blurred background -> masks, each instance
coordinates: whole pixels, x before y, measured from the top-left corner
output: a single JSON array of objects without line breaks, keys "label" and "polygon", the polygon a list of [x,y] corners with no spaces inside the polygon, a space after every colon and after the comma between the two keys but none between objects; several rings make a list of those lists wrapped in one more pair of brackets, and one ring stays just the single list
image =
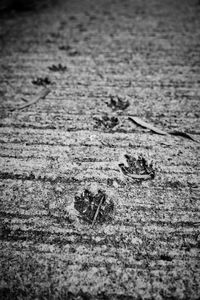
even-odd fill
[{"label": "blurred background", "polygon": [[0,11],[3,12],[13,10],[19,10],[17,11],[24,10],[37,9],[51,4],[56,1],[48,0],[0,0]]}]

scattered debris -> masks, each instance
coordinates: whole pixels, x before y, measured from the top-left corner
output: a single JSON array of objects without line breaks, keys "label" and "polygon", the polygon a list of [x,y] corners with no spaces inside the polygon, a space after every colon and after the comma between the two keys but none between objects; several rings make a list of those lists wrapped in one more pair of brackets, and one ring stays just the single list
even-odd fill
[{"label": "scattered debris", "polygon": [[[20,110],[34,104],[41,99],[43,99],[49,94],[50,90],[51,89],[45,88],[40,92],[40,93],[31,100],[24,104],[10,109],[12,111],[16,110]],[[22,99],[25,100],[25,98]]]},{"label": "scattered debris", "polygon": [[69,17],[70,22],[71,21],[74,21],[78,18],[76,16],[72,15],[70,16]]},{"label": "scattered debris", "polygon": [[77,50],[72,48],[72,49],[69,50],[68,53],[69,56],[75,56],[80,55],[80,52]]},{"label": "scattered debris", "polygon": [[109,117],[107,115],[103,116],[101,118],[95,117],[94,116],[94,120],[96,121],[98,127],[100,127],[102,124],[105,128],[109,128],[111,129],[115,127],[115,126],[119,124],[119,119],[117,117],[111,116],[113,117]]},{"label": "scattered debris", "polygon": [[63,46],[59,46],[59,50],[69,51],[71,48],[69,45],[61,45]]},{"label": "scattered debris", "polygon": [[114,180],[110,178],[108,178],[107,181],[107,185],[112,186],[113,184],[113,182]]},{"label": "scattered debris", "polygon": [[54,63],[52,66],[48,67],[49,70],[55,72],[62,71],[60,72],[65,72],[67,69],[67,67],[62,65],[62,64],[59,63],[58,65],[54,65]]},{"label": "scattered debris", "polygon": [[62,20],[64,21],[61,21],[58,28],[59,30],[63,30],[66,26],[67,25],[67,21],[66,20]]},{"label": "scattered debris", "polygon": [[[71,300],[92,300],[97,299],[97,298],[95,298],[90,294],[86,292],[83,292],[81,288],[80,290],[77,294],[76,292],[75,294],[69,291],[67,292],[66,299]],[[105,299],[107,298],[100,298],[98,297],[98,299]]]},{"label": "scattered debris", "polygon": [[84,32],[87,31],[87,30],[84,24],[79,23],[79,25],[78,23],[76,27],[80,32]]},{"label": "scattered debris", "polygon": [[54,40],[50,38],[47,38],[45,41],[45,43],[49,44],[53,44],[54,42]]},{"label": "scattered debris", "polygon": [[110,103],[108,103],[106,104],[114,110],[125,110],[130,104],[128,100],[125,100],[118,96],[116,96],[110,95]]},{"label": "scattered debris", "polygon": [[171,256],[163,254],[161,254],[159,258],[161,260],[168,261],[172,261],[173,259]]},{"label": "scattered debris", "polygon": [[152,162],[150,163],[148,163],[144,157],[141,154],[136,158],[126,154],[127,155],[124,155],[125,160],[124,163],[120,163],[119,166],[124,175],[128,176],[134,179],[138,179],[142,180],[153,179],[155,176],[155,172],[153,168]]},{"label": "scattered debris", "polygon": [[118,188],[119,186],[117,180],[115,179],[108,178],[107,181],[107,185],[110,186],[115,187],[113,188]]},{"label": "scattered debris", "polygon": [[0,227],[0,236],[1,240],[3,239],[7,239],[10,235],[12,232],[11,226],[11,222],[8,222],[8,223],[4,221],[4,223],[3,221]]},{"label": "scattered debris", "polygon": [[194,141],[198,143],[200,142],[196,140],[191,136],[191,135],[184,132],[178,131],[171,131],[167,132],[159,129],[144,121],[137,117],[129,117],[128,119],[134,123],[144,128],[145,128],[149,129],[155,133],[162,135],[171,135],[180,136]]},{"label": "scattered debris", "polygon": [[36,85],[41,86],[45,86],[51,84],[51,82],[48,77],[43,77],[45,78],[39,77],[33,80],[32,81],[33,84]]},{"label": "scattered debris", "polygon": [[50,35],[51,37],[57,39],[62,37],[61,32],[59,31],[57,32],[51,32]]},{"label": "scattered debris", "polygon": [[77,194],[75,197],[74,207],[81,215],[84,220],[91,224],[92,224],[92,228],[96,222],[101,223],[107,221],[110,217],[114,209],[114,204],[112,200],[108,198],[108,197],[105,192],[100,189],[95,193],[89,190],[90,189],[85,189],[81,194]]},{"label": "scattered debris", "polygon": [[60,45],[59,50],[63,50],[68,52],[66,53],[70,56],[76,56],[80,54],[78,50],[71,47],[71,46],[68,45],[64,46],[65,45],[61,46]]}]

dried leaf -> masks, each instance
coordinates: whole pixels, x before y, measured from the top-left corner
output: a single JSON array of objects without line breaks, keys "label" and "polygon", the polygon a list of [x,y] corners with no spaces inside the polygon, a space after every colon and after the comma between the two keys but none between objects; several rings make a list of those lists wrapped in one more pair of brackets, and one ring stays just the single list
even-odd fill
[{"label": "dried leaf", "polygon": [[141,127],[149,129],[154,132],[161,135],[167,135],[168,133],[157,128],[144,121],[137,117],[129,117],[128,119],[134,123],[136,123],[136,124],[141,126]]},{"label": "dried leaf", "polygon": [[97,127],[101,127],[102,126],[108,129],[112,129],[113,128],[119,124],[119,120],[118,118],[113,116],[112,117],[108,117],[107,115],[105,116],[103,116],[99,118],[100,117],[93,117],[93,118],[95,121],[97,125]]},{"label": "dried leaf", "polygon": [[196,140],[189,134],[184,132],[178,131],[174,131],[166,132],[155,127],[151,125],[137,117],[129,117],[128,119],[134,123],[141,126],[141,127],[149,129],[154,132],[161,135],[168,135],[168,134],[172,135],[179,136],[189,139],[198,143],[200,142]]},{"label": "dried leaf", "polygon": [[122,97],[110,95],[110,103],[108,103],[106,104],[114,110],[124,110],[128,107],[129,107],[130,104],[128,100],[124,99],[120,98]]},{"label": "dried leaf", "polygon": [[117,166],[119,166],[122,172],[125,176],[128,176],[134,179],[144,179],[142,180],[153,179],[155,176],[155,171],[154,171],[152,163],[150,163],[141,155],[140,155],[137,157],[133,157],[129,155],[125,154],[123,159],[124,163],[121,163]]},{"label": "dried leaf", "polygon": [[93,192],[91,188],[89,189],[84,189],[84,191],[80,193],[77,193],[75,196],[74,208],[79,212],[82,218],[83,219],[88,222],[92,224],[92,226],[97,222],[101,223],[109,219],[110,215],[111,216],[114,209],[114,204],[111,198],[108,197],[105,193],[105,192],[99,189],[98,191],[94,191]]},{"label": "dried leaf", "polygon": [[10,109],[11,111],[18,110],[25,108],[35,103],[41,99],[43,99],[47,96],[50,91],[48,88],[44,88],[39,94],[30,101],[20,106],[13,108]]},{"label": "dried leaf", "polygon": [[180,136],[194,141],[198,143],[200,142],[195,139],[189,134],[184,132],[178,131],[170,131],[169,134],[177,136]]},{"label": "dried leaf", "polygon": [[32,81],[33,84],[36,85],[41,86],[45,86],[51,84],[51,82],[48,77],[43,77],[45,78],[39,77],[33,80]]}]

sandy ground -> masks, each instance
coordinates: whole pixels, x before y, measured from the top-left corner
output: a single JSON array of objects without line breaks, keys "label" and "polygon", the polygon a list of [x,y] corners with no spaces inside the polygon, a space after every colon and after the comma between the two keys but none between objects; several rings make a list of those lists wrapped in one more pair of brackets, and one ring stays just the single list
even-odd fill
[{"label": "sandy ground", "polygon": [[[158,135],[129,121],[129,117],[139,117],[165,131],[175,130],[190,133],[193,138],[200,142],[200,6],[196,0],[161,1],[157,0],[104,0],[98,1],[84,0],[80,1],[61,1],[56,5],[33,11],[2,13],[0,19],[0,162],[0,291],[1,299],[199,299],[200,295],[200,232],[199,143],[179,136]],[[141,154],[150,165],[156,177],[150,176],[146,169],[147,180],[131,178],[125,155],[129,155],[133,160]],[[99,188],[105,195],[106,202],[100,212],[109,216],[101,221],[100,214],[92,226],[93,215],[86,219],[83,211],[87,205],[87,188],[91,194],[94,213],[97,209]],[[50,92],[36,103],[21,109],[17,109],[39,95],[46,85]],[[126,172],[122,172],[120,164],[124,164]]]}]

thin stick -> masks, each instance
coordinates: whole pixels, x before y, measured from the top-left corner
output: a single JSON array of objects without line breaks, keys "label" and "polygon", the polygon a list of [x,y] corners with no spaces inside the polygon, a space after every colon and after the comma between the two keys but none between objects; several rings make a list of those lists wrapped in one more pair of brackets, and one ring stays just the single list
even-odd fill
[{"label": "thin stick", "polygon": [[18,110],[20,110],[29,106],[35,103],[41,99],[43,99],[47,96],[50,91],[48,88],[44,88],[39,94],[30,101],[27,103],[23,104],[20,106],[13,108],[11,108],[11,111]]},{"label": "thin stick", "polygon": [[97,217],[99,213],[100,208],[102,204],[104,197],[104,195],[102,196],[96,211],[93,221],[91,227],[93,227],[96,221]]}]

